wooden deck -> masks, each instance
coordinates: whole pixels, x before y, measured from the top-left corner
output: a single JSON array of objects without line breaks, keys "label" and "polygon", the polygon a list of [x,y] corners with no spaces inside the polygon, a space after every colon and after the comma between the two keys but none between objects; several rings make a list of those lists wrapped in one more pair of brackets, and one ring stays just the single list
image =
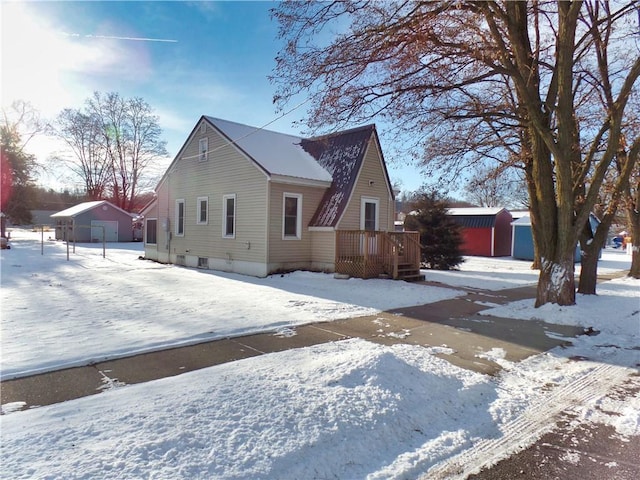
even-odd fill
[{"label": "wooden deck", "polygon": [[335,270],[338,273],[360,278],[375,278],[381,275],[387,275],[394,279],[415,280],[422,279],[420,272],[420,263],[421,249],[418,232],[395,232],[352,230],[337,230],[336,235],[336,247]]}]

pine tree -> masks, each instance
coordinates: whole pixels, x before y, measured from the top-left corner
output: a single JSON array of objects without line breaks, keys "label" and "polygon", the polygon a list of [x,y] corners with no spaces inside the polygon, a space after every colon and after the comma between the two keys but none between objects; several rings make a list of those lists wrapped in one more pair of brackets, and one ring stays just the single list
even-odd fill
[{"label": "pine tree", "polygon": [[462,239],[460,226],[447,216],[448,204],[435,192],[419,194],[413,205],[414,210],[405,219],[405,230],[420,232],[420,240],[422,247],[421,260],[426,268],[438,270],[452,270],[459,266],[464,260],[461,254]]}]

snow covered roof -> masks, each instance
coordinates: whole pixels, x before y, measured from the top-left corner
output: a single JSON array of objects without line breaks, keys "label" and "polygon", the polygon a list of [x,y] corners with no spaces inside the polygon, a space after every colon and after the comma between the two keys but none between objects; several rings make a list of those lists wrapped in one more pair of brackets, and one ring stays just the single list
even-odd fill
[{"label": "snow covered roof", "polygon": [[448,211],[448,215],[452,216],[454,221],[465,228],[492,228],[495,226],[498,214],[504,211],[508,213],[506,209],[499,207],[469,207],[465,208],[450,208]]},{"label": "snow covered roof", "polygon": [[531,220],[529,215],[528,214],[526,215],[521,217],[517,219],[512,222],[511,223],[512,226],[530,226],[531,224]]},{"label": "snow covered roof", "polygon": [[74,217],[80,214],[95,208],[104,204],[111,206],[111,207],[124,213],[131,216],[132,215],[109,202],[105,200],[99,200],[97,201],[84,202],[74,206],[50,215],[50,217],[54,218],[59,217]]},{"label": "snow covered roof", "polygon": [[332,175],[315,160],[301,145],[303,139],[299,137],[249,126],[205,115],[205,119],[217,129],[228,139],[259,165],[267,173],[273,175],[280,175],[327,182],[332,182]]},{"label": "snow covered roof", "polygon": [[[203,119],[207,122],[269,177],[275,179],[328,188],[309,225],[319,227],[335,227],[348,203],[372,135],[378,140],[374,124],[313,138],[304,138],[293,135],[285,134],[204,115],[194,127],[194,132]],[[180,157],[180,152],[159,182],[162,183]],[[392,196],[391,185],[383,159],[382,165],[386,178],[386,183]]]},{"label": "snow covered roof", "polygon": [[514,220],[521,218],[525,216],[529,216],[529,211],[527,210],[520,210],[512,211],[514,210],[510,211],[510,212]]},{"label": "snow covered roof", "polygon": [[448,208],[448,215],[459,215],[463,216],[478,215],[496,215],[505,208],[499,207],[465,207],[463,208]]},{"label": "snow covered roof", "polygon": [[348,202],[364,157],[369,140],[375,132],[375,125],[369,125],[331,134],[308,139],[249,126],[209,116],[203,117],[247,155],[268,174],[285,176],[331,183],[309,225],[317,227],[334,227],[339,220]]}]

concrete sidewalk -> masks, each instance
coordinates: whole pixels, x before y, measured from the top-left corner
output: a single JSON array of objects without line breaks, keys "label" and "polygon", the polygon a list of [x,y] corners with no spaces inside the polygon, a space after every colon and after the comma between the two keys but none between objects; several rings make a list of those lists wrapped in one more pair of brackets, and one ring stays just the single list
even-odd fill
[{"label": "concrete sidewalk", "polygon": [[0,384],[1,403],[26,402],[25,408],[47,405],[99,393],[115,385],[141,383],[215,365],[269,353],[356,337],[387,345],[405,343],[431,347],[446,347],[447,353],[438,353],[440,357],[458,366],[487,374],[494,374],[501,369],[499,365],[477,355],[498,347],[506,351],[506,360],[517,361],[569,342],[570,338],[583,333],[580,328],[477,315],[494,304],[502,304],[522,299],[535,298],[535,286],[518,288],[493,292],[468,289],[466,296],[415,307],[409,307],[381,313],[377,315],[311,324],[292,329],[292,335],[278,335],[271,332],[212,341],[191,346],[169,349],[21,378],[4,381]]}]

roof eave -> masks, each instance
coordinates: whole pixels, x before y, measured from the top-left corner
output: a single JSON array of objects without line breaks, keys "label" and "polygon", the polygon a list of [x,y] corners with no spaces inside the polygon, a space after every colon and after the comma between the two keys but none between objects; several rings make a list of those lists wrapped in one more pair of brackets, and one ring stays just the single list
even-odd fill
[{"label": "roof eave", "polygon": [[329,180],[312,179],[276,174],[270,174],[270,180],[271,182],[287,184],[303,186],[307,186],[325,188],[329,188],[332,182]]}]

